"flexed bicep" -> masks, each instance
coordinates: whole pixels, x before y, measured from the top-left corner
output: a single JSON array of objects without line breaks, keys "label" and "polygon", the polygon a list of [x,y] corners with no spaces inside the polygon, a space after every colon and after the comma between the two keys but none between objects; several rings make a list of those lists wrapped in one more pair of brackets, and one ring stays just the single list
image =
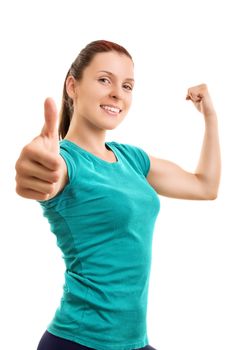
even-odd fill
[{"label": "flexed bicep", "polygon": [[198,174],[191,173],[183,169],[178,165],[168,160],[160,159],[150,155],[150,169],[148,174],[147,179],[151,186],[155,189],[158,194],[169,197],[173,198],[198,200],[211,199],[206,192],[202,180]]}]

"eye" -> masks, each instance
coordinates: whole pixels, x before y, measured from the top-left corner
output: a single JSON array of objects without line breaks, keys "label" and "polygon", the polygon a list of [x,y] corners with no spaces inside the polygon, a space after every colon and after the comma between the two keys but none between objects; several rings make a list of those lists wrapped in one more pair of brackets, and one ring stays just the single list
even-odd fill
[{"label": "eye", "polygon": [[129,84],[125,84],[123,85],[124,89],[125,89],[129,91],[132,91],[133,90],[133,86]]},{"label": "eye", "polygon": [[97,80],[104,84],[110,84],[111,83],[109,79],[105,77],[101,78],[100,78]]}]

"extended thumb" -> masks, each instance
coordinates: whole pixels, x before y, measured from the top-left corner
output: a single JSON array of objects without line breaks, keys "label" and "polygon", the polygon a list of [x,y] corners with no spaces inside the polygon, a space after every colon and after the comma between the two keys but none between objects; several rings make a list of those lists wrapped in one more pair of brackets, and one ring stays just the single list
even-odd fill
[{"label": "extended thumb", "polygon": [[52,98],[46,98],[45,102],[44,103],[44,115],[45,121],[41,134],[43,135],[41,136],[54,137],[58,137],[58,129],[57,122],[58,120],[56,104]]}]

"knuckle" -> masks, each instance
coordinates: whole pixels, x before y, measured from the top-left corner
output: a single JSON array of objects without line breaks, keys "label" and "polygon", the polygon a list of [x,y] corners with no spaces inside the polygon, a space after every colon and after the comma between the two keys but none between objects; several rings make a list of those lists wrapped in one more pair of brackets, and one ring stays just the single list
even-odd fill
[{"label": "knuckle", "polygon": [[49,195],[48,193],[38,192],[40,191],[34,191],[34,192],[30,194],[31,199],[42,200],[42,201],[48,199]]},{"label": "knuckle", "polygon": [[20,179],[20,178],[18,174],[19,173],[16,173],[15,178],[16,185],[18,186]]},{"label": "knuckle", "polygon": [[20,157],[19,157],[16,162],[15,165],[15,169],[18,173],[21,167],[22,162],[22,158]]},{"label": "knuckle", "polygon": [[15,164],[15,170],[18,174],[19,168],[19,160],[17,160]]},{"label": "knuckle", "polygon": [[26,173],[27,169],[27,163],[25,159],[21,158],[19,158],[15,165],[16,175],[17,176],[18,174],[18,177],[22,176]]},{"label": "knuckle", "polygon": [[32,152],[32,146],[30,142],[29,144],[25,145],[22,150],[21,155],[24,156],[25,155],[26,156]]},{"label": "knuckle", "polygon": [[59,158],[54,158],[53,161],[53,165],[54,171],[59,171],[59,170],[61,166],[61,162]]},{"label": "knuckle", "polygon": [[49,195],[47,194],[40,194],[42,193],[38,194],[37,199],[43,201],[47,200],[49,197]]},{"label": "knuckle", "polygon": [[16,184],[15,190],[18,195],[24,197],[24,191],[22,187],[20,185]]},{"label": "knuckle", "polygon": [[49,195],[53,194],[56,188],[55,184],[53,183],[54,184],[50,184],[47,189],[46,194],[50,194]]},{"label": "knuckle", "polygon": [[24,187],[23,185],[24,181],[24,178],[20,176],[20,175],[16,173],[15,178],[16,185],[18,189],[20,189]]},{"label": "knuckle", "polygon": [[19,174],[21,172],[22,168],[22,160],[20,159],[16,162],[15,167],[16,173]]},{"label": "knuckle", "polygon": [[19,196],[20,193],[18,192],[20,192],[18,184],[16,184],[15,189],[16,192]]},{"label": "knuckle", "polygon": [[52,181],[56,183],[57,182],[59,181],[60,175],[60,171],[57,170],[53,172],[52,175]]},{"label": "knuckle", "polygon": [[23,159],[33,159],[37,157],[38,151],[38,146],[37,148],[34,142],[32,142],[24,146],[21,152],[20,158]]}]

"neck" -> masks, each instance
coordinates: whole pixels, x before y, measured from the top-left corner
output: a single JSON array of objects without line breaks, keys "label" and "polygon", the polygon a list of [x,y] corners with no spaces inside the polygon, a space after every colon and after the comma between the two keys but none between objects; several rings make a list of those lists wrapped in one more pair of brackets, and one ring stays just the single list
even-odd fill
[{"label": "neck", "polygon": [[88,128],[83,126],[80,122],[75,128],[71,125],[65,138],[66,139],[75,143],[82,148],[86,149],[88,151],[97,155],[101,155],[105,156],[109,151],[106,149],[105,142],[106,134],[106,130],[101,130],[94,127],[93,126]]}]

